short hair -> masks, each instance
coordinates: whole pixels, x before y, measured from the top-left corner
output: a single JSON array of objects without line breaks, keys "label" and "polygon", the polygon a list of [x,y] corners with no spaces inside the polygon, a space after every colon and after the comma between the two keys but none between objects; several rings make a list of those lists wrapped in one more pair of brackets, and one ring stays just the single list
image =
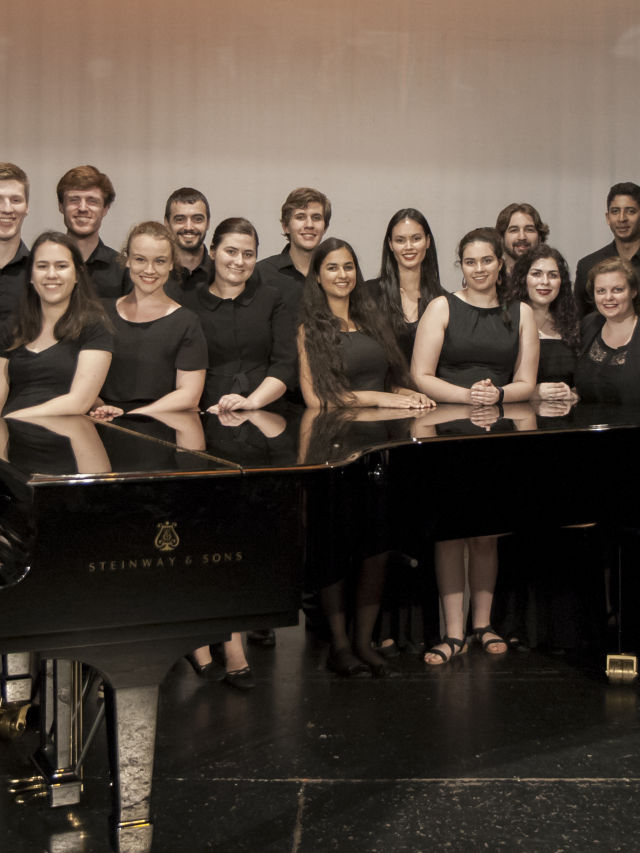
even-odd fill
[{"label": "short hair", "polygon": [[323,209],[323,215],[325,230],[329,227],[332,211],[331,203],[325,195],[316,189],[305,187],[301,187],[290,192],[281,209],[281,222],[283,226],[287,226],[295,209],[303,209],[312,203],[319,203]]},{"label": "short hair", "polygon": [[511,203],[504,208],[498,215],[495,228],[503,239],[512,217],[517,212],[524,213],[532,218],[541,243],[545,242],[548,236],[550,230],[548,225],[543,223],[539,213],[533,206],[527,203]]},{"label": "short hair", "polygon": [[603,260],[592,267],[589,271],[587,278],[586,289],[589,296],[594,299],[594,292],[595,280],[598,275],[617,272],[622,273],[631,290],[635,290],[636,294],[633,298],[633,304],[635,313],[640,315],[640,283],[637,272],[631,262],[618,256],[614,256]]},{"label": "short hair", "polygon": [[241,217],[231,217],[220,222],[214,231],[210,247],[213,250],[217,249],[224,236],[231,233],[239,233],[254,237],[256,248],[256,255],[259,244],[258,234],[255,228],[251,222],[245,218]]},{"label": "short hair", "polygon": [[133,226],[128,234],[126,242],[121,254],[121,259],[125,264],[129,254],[131,241],[136,237],[142,235],[152,237],[159,240],[165,240],[169,242],[170,246],[171,259],[174,269],[178,269],[181,267],[177,243],[174,235],[169,228],[162,223],[155,221],[146,221]]},{"label": "short hair", "polygon": [[607,196],[607,209],[608,211],[614,198],[619,195],[625,195],[633,198],[636,203],[640,206],[640,186],[632,182],[621,182],[613,185],[610,189]]},{"label": "short hair", "polygon": [[103,196],[105,206],[111,206],[116,196],[113,185],[107,175],[99,171],[95,166],[85,165],[72,168],[64,174],[58,183],[56,191],[59,204],[64,202],[64,193],[73,190],[87,190],[97,186]]},{"label": "short hair", "polygon": [[164,217],[169,222],[171,214],[171,207],[173,203],[194,204],[201,201],[204,204],[206,212],[207,220],[211,218],[209,202],[203,193],[196,189],[189,187],[182,187],[171,193],[166,203]]},{"label": "short hair", "polygon": [[13,180],[18,182],[23,185],[26,201],[29,201],[30,184],[26,173],[18,166],[9,162],[0,162],[0,181],[6,181]]}]

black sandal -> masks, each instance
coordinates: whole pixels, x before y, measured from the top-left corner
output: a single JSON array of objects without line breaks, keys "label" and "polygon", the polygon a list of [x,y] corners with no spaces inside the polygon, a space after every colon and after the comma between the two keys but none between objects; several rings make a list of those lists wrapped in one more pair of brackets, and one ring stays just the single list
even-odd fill
[{"label": "black sandal", "polygon": [[[465,654],[468,649],[467,641],[459,639],[445,636],[440,641],[441,644],[445,644],[449,646],[451,652],[448,657],[445,652],[440,649],[433,647],[426,652],[424,657],[424,661],[427,665],[438,666],[445,664],[457,656]],[[426,659],[429,654],[440,656],[442,662],[429,661]]]},{"label": "black sandal", "polygon": [[[488,626],[481,628],[473,628],[473,635],[477,642],[481,644],[484,651],[490,654],[497,655],[506,654],[509,648],[507,641],[500,637],[490,624]],[[493,652],[489,651],[489,647],[497,644],[502,644],[505,646],[505,650],[501,652]],[[487,640],[483,640],[483,637],[488,633],[497,635],[496,636]]]}]

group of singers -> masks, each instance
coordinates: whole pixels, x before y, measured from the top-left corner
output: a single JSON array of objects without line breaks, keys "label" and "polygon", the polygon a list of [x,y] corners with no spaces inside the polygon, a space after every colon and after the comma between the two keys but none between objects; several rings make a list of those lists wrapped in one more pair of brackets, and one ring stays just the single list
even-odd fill
[{"label": "group of singers", "polygon": [[[97,231],[115,195],[104,188],[108,178],[93,167],[80,167],[64,175],[60,206],[68,232],[46,231],[26,253],[19,231],[28,205],[28,180],[14,164],[0,164],[0,253],[9,246],[2,272],[18,266],[19,298],[1,327],[0,392],[4,417],[91,413],[94,418],[200,409],[217,414],[266,408],[287,394],[300,393],[308,408],[372,407],[422,410],[445,402],[480,407],[540,398],[547,401],[640,402],[640,334],[636,325],[639,309],[640,187],[630,183],[614,185],[607,203],[607,218],[615,238],[587,270],[581,304],[594,309],[581,320],[566,259],[546,242],[548,228],[529,204],[512,204],[499,214],[497,228],[479,227],[462,236],[457,250],[463,286],[453,294],[441,286],[434,235],[423,213],[410,207],[393,214],[383,239],[380,276],[365,283],[355,251],[346,240],[323,237],[332,211],[325,195],[309,187],[292,191],[283,205],[281,223],[288,242],[283,252],[258,263],[258,234],[247,218],[228,218],[215,227],[208,255],[203,244],[210,218],[209,203],[199,191],[185,187],[170,195],[163,222],[142,222],[131,229],[118,266],[114,256],[106,256]],[[465,652],[472,638],[491,654],[505,654],[508,644],[490,625],[497,570],[497,541],[494,536],[467,540],[472,634],[466,636],[463,609],[465,575],[464,540],[436,542],[435,567],[446,632],[425,655],[426,664],[440,665]],[[391,674],[387,661],[370,643],[380,600],[379,583],[356,613],[355,641],[349,642],[340,586],[332,585],[323,598],[331,636],[328,666],[343,676]],[[239,634],[226,645],[227,671],[237,683],[250,675]],[[369,577],[384,578],[384,553],[361,553]],[[212,661],[208,646],[195,652],[191,663],[203,675]],[[92,278],[91,269],[100,255],[110,274]]]}]

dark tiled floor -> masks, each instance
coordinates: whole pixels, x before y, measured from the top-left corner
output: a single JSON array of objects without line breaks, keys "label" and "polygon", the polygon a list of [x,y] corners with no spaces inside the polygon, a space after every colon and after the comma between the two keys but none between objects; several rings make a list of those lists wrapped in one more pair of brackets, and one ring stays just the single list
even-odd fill
[{"label": "dark tiled floor", "polygon": [[[637,688],[608,686],[599,669],[531,652],[492,659],[477,649],[443,668],[425,668],[418,658],[400,657],[401,679],[344,681],[325,672],[322,649],[299,628],[279,630],[276,650],[251,649],[250,657],[259,682],[255,690],[244,695],[218,684],[203,684],[182,660],[169,672],[162,689],[153,803],[155,830],[153,853],[213,851],[225,853],[314,853],[318,851],[417,852],[436,851],[638,851],[640,823],[636,809],[640,793],[640,727]],[[87,760],[82,808],[54,811],[38,800],[19,807],[6,795],[7,779],[25,773],[33,736],[0,746],[0,837],[10,853],[106,853],[109,806],[105,743],[102,731]]]}]

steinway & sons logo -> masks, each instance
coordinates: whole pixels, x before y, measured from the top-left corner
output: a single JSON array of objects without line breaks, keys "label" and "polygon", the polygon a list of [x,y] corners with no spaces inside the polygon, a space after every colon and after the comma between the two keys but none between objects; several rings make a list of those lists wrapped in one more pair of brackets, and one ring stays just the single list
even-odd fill
[{"label": "steinway & sons logo", "polygon": [[95,560],[88,563],[88,569],[89,573],[102,572],[114,572],[122,570],[144,568],[175,568],[181,566],[212,566],[223,563],[234,563],[243,561],[243,552],[237,550],[212,552],[198,554],[174,555],[170,553],[177,550],[181,541],[177,529],[177,522],[164,521],[157,523],[153,545],[156,550],[162,552],[164,556],[149,556],[99,560]]}]

